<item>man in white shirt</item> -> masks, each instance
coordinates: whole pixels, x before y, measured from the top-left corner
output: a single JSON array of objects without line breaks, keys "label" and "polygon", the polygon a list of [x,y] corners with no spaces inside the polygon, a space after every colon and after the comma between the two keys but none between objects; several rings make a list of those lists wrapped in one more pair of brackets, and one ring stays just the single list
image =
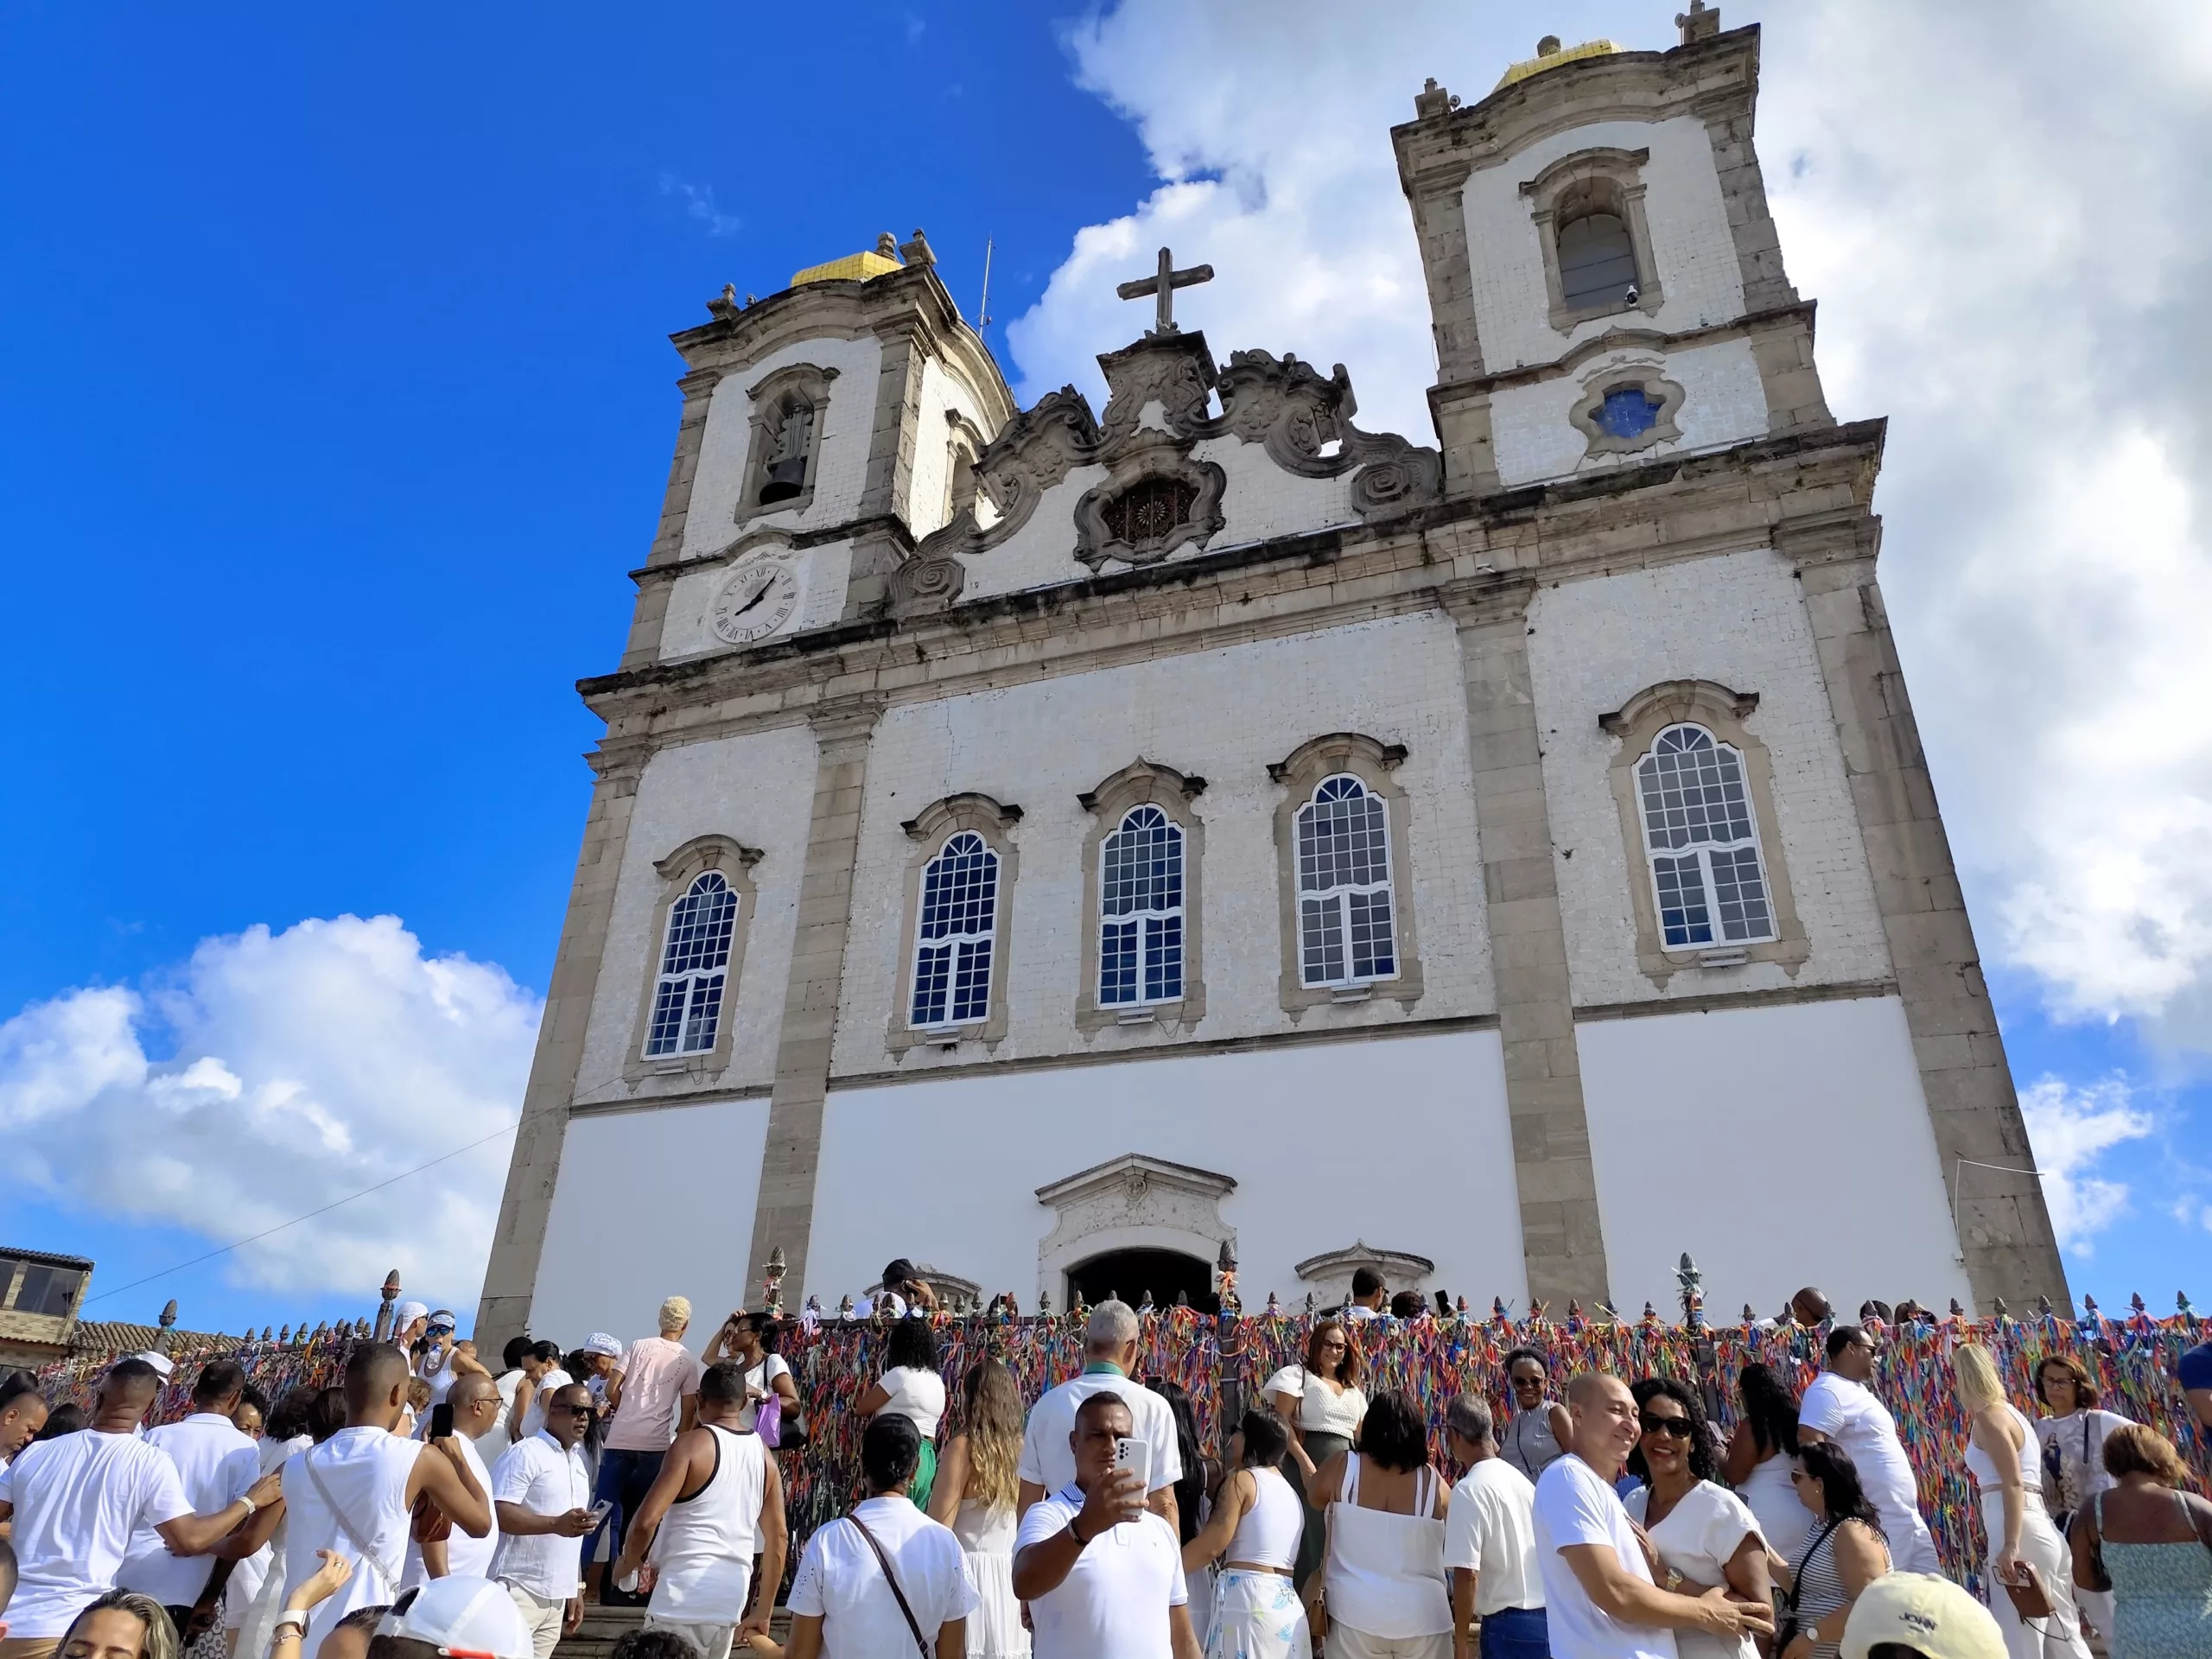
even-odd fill
[{"label": "man in white shirt", "polygon": [[948,1528],[926,1517],[906,1497],[918,1460],[920,1437],[910,1419],[887,1412],[871,1420],[862,1435],[861,1459],[871,1495],[843,1518],[817,1529],[806,1545],[788,1600],[792,1623],[785,1659],[887,1659],[925,1650],[940,1659],[965,1659],[967,1619],[978,1599],[959,1540]]},{"label": "man in white shirt", "polygon": [[544,1402],[544,1428],[513,1444],[492,1471],[492,1496],[503,1540],[491,1574],[505,1582],[531,1636],[537,1659],[548,1659],[563,1635],[573,1633],[582,1618],[582,1541],[593,1529],[589,1474],[578,1450],[594,1409],[588,1388],[570,1382],[554,1389]]},{"label": "man in white shirt", "polygon": [[[402,1591],[443,1577],[488,1578],[501,1539],[495,1510],[491,1528],[480,1539],[454,1529],[447,1538],[420,1541],[410,1537],[402,1580]],[[464,1373],[454,1380],[447,1402],[454,1414],[454,1434],[463,1459],[481,1490],[489,1495],[493,1488],[491,1475],[475,1444],[496,1425],[500,1403],[495,1381],[480,1372]]]},{"label": "man in white shirt", "polygon": [[169,1456],[139,1438],[138,1427],[159,1389],[158,1373],[135,1357],[117,1363],[100,1382],[86,1429],[29,1446],[0,1473],[0,1521],[10,1522],[21,1579],[8,1612],[10,1659],[39,1659],[52,1653],[79,1611],[110,1588],[140,1528],[151,1528],[178,1556],[203,1556],[278,1497],[277,1477],[266,1477],[214,1515],[196,1516]]},{"label": "man in white shirt", "polygon": [[1893,1417],[1867,1385],[1874,1370],[1878,1350],[1873,1332],[1857,1325],[1836,1325],[1827,1340],[1827,1369],[1808,1387],[1799,1409],[1800,1440],[1832,1440],[1852,1459],[1865,1493],[1880,1516],[1894,1571],[1941,1574],[1942,1569],[1929,1533],[1919,1510],[1916,1478],[1900,1442]]},{"label": "man in white shirt", "polygon": [[1488,1404],[1478,1395],[1463,1393],[1447,1406],[1446,1422],[1450,1451],[1470,1471],[1453,1489],[1446,1522],[1444,1561],[1452,1573],[1452,1627],[1455,1659],[1472,1659],[1470,1622],[1480,1617],[1480,1659],[1548,1659],[1549,1649],[1543,1593],[1535,1546],[1535,1487],[1525,1475],[1500,1458]]},{"label": "man in white shirt", "polygon": [[1014,1594],[1030,1605],[1035,1659],[1197,1659],[1200,1650],[1187,1612],[1187,1589],[1175,1523],[1147,1508],[1141,1479],[1116,1467],[1117,1445],[1134,1433],[1134,1420],[1124,1399],[1102,1391],[1079,1402],[1071,1438],[1076,1472],[1069,1484],[1030,1508],[1020,1522],[1012,1576]]},{"label": "man in white shirt", "polygon": [[[155,1427],[145,1434],[146,1443],[163,1452],[175,1466],[187,1498],[196,1514],[208,1516],[222,1512],[245,1496],[261,1477],[259,1452],[253,1440],[237,1428],[232,1420],[246,1382],[244,1369],[232,1359],[216,1359],[203,1367],[194,1386],[191,1414],[181,1421]],[[115,1586],[149,1596],[164,1605],[181,1636],[192,1623],[192,1611],[207,1586],[216,1561],[212,1555],[181,1557],[171,1553],[162,1535],[149,1525],[140,1528],[115,1578]]]},{"label": "man in white shirt", "polygon": [[1370,1267],[1362,1266],[1355,1270],[1351,1282],[1351,1296],[1342,1311],[1344,1317],[1351,1321],[1370,1320],[1382,1317],[1389,1295],[1386,1282],[1378,1271]]},{"label": "man in white shirt", "polygon": [[1135,1313],[1124,1303],[1110,1300],[1093,1308],[1086,1330],[1086,1362],[1083,1374],[1045,1392],[1029,1414],[1018,1470],[1017,1513],[1023,1513],[1048,1493],[1065,1489],[1075,1478],[1075,1456],[1071,1448],[1077,1409],[1085,1400],[1102,1392],[1112,1392],[1126,1402],[1134,1427],[1129,1433],[1149,1446],[1148,1505],[1176,1528],[1179,1520],[1173,1488],[1183,1474],[1174,1419],[1166,1400],[1133,1379],[1140,1331]]},{"label": "man in white shirt", "polygon": [[1695,1630],[1732,1643],[1747,1634],[1769,1633],[1773,1628],[1771,1609],[1728,1601],[1724,1586],[1694,1598],[1656,1586],[1650,1557],[1612,1486],[1641,1433],[1638,1409],[1627,1385],[1613,1377],[1585,1372],[1570,1382],[1566,1398],[1573,1438],[1567,1452],[1547,1467],[1536,1483],[1534,1511],[1536,1553],[1552,1652],[1578,1659],[1676,1659],[1675,1629]]}]

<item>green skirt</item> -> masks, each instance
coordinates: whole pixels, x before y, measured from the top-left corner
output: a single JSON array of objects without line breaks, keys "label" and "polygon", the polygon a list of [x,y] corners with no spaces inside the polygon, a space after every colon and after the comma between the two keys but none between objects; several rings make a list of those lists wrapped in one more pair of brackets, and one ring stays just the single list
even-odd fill
[{"label": "green skirt", "polygon": [[925,1436],[921,1439],[915,1473],[909,1488],[909,1497],[917,1508],[926,1512],[932,1491],[938,1465],[937,1449],[932,1440]]},{"label": "green skirt", "polygon": [[[1281,1469],[1305,1507],[1305,1522],[1294,1570],[1294,1586],[1301,1592],[1323,1563],[1326,1547],[1325,1507],[1317,1508],[1307,1499],[1302,1471],[1295,1458],[1286,1454]],[[1311,1431],[1303,1437],[1307,1454],[1317,1468],[1352,1445],[1350,1437]]]}]

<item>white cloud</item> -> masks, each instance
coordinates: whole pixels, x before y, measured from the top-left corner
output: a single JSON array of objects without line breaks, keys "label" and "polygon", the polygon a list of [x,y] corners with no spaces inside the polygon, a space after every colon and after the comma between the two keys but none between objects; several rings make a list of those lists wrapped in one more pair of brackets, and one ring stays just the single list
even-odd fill
[{"label": "white cloud", "polygon": [[[1897,0],[1731,4],[1724,22],[1765,21],[1758,148],[1793,282],[1821,304],[1820,356],[1831,404],[1843,418],[1888,414],[1884,579],[1953,838],[1993,956],[2034,972],[2061,1016],[2140,1014],[2167,1042],[2212,1052],[2212,674],[2200,637],[2212,607],[2212,429],[2202,389],[2212,381],[2212,334],[2200,316],[2212,256],[2212,10],[2184,3],[1916,5]],[[1433,374],[1426,294],[1387,133],[1429,74],[1474,101],[1531,45],[1529,14],[1435,3],[1368,10],[1252,0],[1128,0],[1071,35],[1082,81],[1135,124],[1163,184],[1125,217],[1083,229],[1037,307],[1008,327],[1026,399],[1067,379],[1101,395],[1092,355],[1135,338],[1148,319],[1113,296],[1114,282],[1147,270],[1158,245],[1216,266],[1216,282],[1178,295],[1178,315],[1206,328],[1217,357],[1252,345],[1349,366],[1366,423],[1433,442],[1422,394]],[[1606,35],[1633,48],[1672,45],[1666,13],[1644,5],[1560,3],[1541,21],[1570,41]]]},{"label": "white cloud", "polygon": [[2115,1076],[2078,1088],[2048,1075],[2020,1092],[2020,1103],[2055,1233],[2062,1247],[2085,1259],[2092,1255],[2094,1237],[2129,1211],[2130,1186],[2094,1173],[2104,1154],[2115,1146],[2152,1135],[2156,1125],[2152,1115],[2135,1106],[2133,1090],[2124,1078]]},{"label": "white cloud", "polygon": [[712,185],[696,186],[669,174],[663,174],[659,180],[660,194],[679,200],[687,216],[705,227],[710,237],[725,238],[735,235],[744,224],[741,216],[720,210]]},{"label": "white cloud", "polygon": [[[396,917],[340,918],[205,940],[179,972],[138,989],[85,988],[32,1006],[0,1027],[0,1151],[22,1192],[105,1215],[182,1226],[222,1245],[308,1213],[498,1131],[518,1116],[542,1005],[497,967],[461,957],[428,957]],[[226,1261],[233,1280],[273,1289],[366,1294],[396,1265],[406,1283],[465,1311],[476,1300],[512,1140],[504,1136],[238,1252]]]}]

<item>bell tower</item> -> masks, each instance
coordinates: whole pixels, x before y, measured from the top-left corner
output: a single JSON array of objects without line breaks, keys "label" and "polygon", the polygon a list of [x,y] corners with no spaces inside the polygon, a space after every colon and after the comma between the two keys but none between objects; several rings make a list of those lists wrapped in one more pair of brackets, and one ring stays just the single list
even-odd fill
[{"label": "bell tower", "polygon": [[1467,105],[1433,81],[1415,99],[1416,119],[1393,130],[1402,181],[1413,210],[1429,292],[1440,372],[1429,397],[1444,447],[1447,493],[1479,494],[1673,453],[1705,450],[1832,423],[1812,353],[1814,307],[1789,282],[1752,141],[1758,69],[1758,29],[1719,30],[1719,14],[1699,1],[1680,19],[1682,43],[1669,52],[1630,52],[1603,40],[1569,48],[1548,36],[1481,100]]}]

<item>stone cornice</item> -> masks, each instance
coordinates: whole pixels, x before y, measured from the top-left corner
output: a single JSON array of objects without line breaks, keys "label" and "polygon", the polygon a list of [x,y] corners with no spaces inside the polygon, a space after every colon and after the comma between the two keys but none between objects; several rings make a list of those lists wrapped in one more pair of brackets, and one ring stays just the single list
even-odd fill
[{"label": "stone cornice", "polygon": [[827,700],[865,695],[891,701],[936,697],[1014,682],[1440,607],[1466,626],[1523,601],[1529,584],[1609,574],[1770,545],[1797,559],[1867,556],[1878,532],[1869,508],[1885,428],[1879,420],[1796,432],[1703,455],[1670,456],[1567,480],[1433,504],[1385,525],[1342,527],[977,601],[926,616],[850,621],[760,646],[585,679],[577,687],[617,741],[685,742],[794,722]]},{"label": "stone cornice", "polygon": [[1555,359],[1437,385],[1428,393],[1433,409],[1439,400],[1535,385],[1567,375],[1586,361],[1611,351],[1640,350],[1666,353],[1742,338],[1793,323],[1802,323],[1809,340],[1815,325],[1816,302],[1807,301],[1751,314],[1724,322],[1672,333],[1651,327],[1617,327],[1576,342]]}]

